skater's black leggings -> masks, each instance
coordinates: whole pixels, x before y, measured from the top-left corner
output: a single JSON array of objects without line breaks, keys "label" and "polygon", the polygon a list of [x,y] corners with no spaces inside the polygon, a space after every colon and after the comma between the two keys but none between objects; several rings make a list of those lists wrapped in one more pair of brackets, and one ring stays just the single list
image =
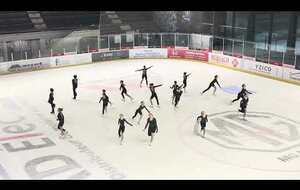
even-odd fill
[{"label": "skater's black leggings", "polygon": [[129,97],[131,98],[131,96],[127,94],[127,90],[124,91],[124,89],[121,93],[123,99],[125,99],[125,98],[124,94]]},{"label": "skater's black leggings", "polygon": [[153,98],[155,98],[157,103],[157,105],[159,105],[159,101],[156,93],[153,93],[150,98],[151,102]]},{"label": "skater's black leggings", "polygon": [[239,94],[238,94],[237,98],[231,101],[233,102],[237,101],[243,96]]},{"label": "skater's black leggings", "polygon": [[183,88],[186,88],[187,84],[187,82],[185,81],[183,81]]},{"label": "skater's black leggings", "polygon": [[108,105],[108,103],[104,103],[103,101],[102,114],[104,115],[105,110]]},{"label": "skater's black leggings", "polygon": [[65,131],[65,129],[63,129],[63,127],[64,123],[60,122],[58,124],[58,129],[61,130]]},{"label": "skater's black leggings", "polygon": [[54,113],[55,105],[53,102],[52,102],[48,103],[51,105],[52,111],[50,111]]},{"label": "skater's black leggings", "polygon": [[175,107],[176,107],[180,99],[176,97],[175,98]]},{"label": "skater's black leggings", "polygon": [[119,137],[121,137],[122,133],[124,133],[125,129],[125,127],[120,126],[118,132]]},{"label": "skater's black leggings", "polygon": [[136,111],[133,117],[131,118],[134,119],[135,118],[137,114],[142,115],[142,111],[140,110],[136,110]]},{"label": "skater's black leggings", "polygon": [[124,93],[125,94],[127,95],[127,92],[123,90],[121,93],[122,98],[125,99]]},{"label": "skater's black leggings", "polygon": [[146,80],[146,84],[148,87],[148,84],[147,75],[142,75],[141,85],[144,79]]},{"label": "skater's black leggings", "polygon": [[73,94],[75,100],[77,96],[76,88],[73,87]]},{"label": "skater's black leggings", "polygon": [[208,85],[210,86],[201,93],[204,93],[210,89],[212,87],[216,88],[215,85]]}]

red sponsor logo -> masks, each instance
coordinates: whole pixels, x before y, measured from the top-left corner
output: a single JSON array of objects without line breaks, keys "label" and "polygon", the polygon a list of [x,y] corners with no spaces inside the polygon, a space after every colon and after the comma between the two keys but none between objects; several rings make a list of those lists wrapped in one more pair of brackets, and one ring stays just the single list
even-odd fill
[{"label": "red sponsor logo", "polygon": [[191,50],[179,49],[169,48],[168,51],[168,57],[171,58],[175,58],[192,59],[204,61],[208,61],[208,51],[200,50]]},{"label": "red sponsor logo", "polygon": [[235,67],[237,67],[239,63],[237,59],[233,59],[232,61],[232,65]]}]

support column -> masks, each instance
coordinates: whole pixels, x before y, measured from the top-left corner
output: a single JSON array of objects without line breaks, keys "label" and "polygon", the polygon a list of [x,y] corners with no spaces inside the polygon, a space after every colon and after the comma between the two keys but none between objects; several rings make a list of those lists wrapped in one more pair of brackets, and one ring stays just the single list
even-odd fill
[{"label": "support column", "polygon": [[11,56],[9,55],[8,55],[7,46],[7,42],[5,41],[3,41],[3,52],[4,56],[3,54],[4,58],[4,61],[8,61],[8,56]]},{"label": "support column", "polygon": [[273,28],[273,22],[274,18],[273,13],[270,13],[270,21],[269,26],[270,24],[269,28],[268,41],[268,45],[271,45],[272,40]]},{"label": "support column", "polygon": [[220,29],[220,25],[225,25],[226,17],[226,12],[222,12],[220,11],[218,12],[214,12],[213,19],[213,36],[223,36],[223,34],[221,30]]},{"label": "support column", "polygon": [[287,43],[287,47],[290,48],[295,48],[296,46],[296,42],[297,26],[297,16],[295,12],[292,12],[289,18],[288,36]]},{"label": "support column", "polygon": [[253,12],[249,12],[248,20],[247,33],[246,37],[246,41],[249,41],[254,42],[255,40],[255,14]]}]

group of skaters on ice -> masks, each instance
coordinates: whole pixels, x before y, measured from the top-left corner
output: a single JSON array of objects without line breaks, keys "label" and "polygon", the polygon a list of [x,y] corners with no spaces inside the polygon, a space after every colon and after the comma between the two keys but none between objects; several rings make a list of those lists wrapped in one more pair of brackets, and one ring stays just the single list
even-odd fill
[{"label": "group of skaters on ice", "polygon": [[[139,106],[132,117],[133,120],[139,113],[139,119],[137,123],[140,124],[143,115],[142,110],[144,109],[148,112],[149,116],[146,123],[144,131],[148,128],[148,136],[151,136],[149,145],[151,145],[153,141],[155,133],[159,132],[158,131],[158,127],[156,119],[153,115],[145,105],[144,101],[141,101]],[[187,77],[191,75],[191,73],[187,74],[185,71],[183,74],[183,83],[179,86],[175,80],[174,84],[170,87],[173,92],[172,99],[172,103],[175,109],[180,101],[180,98],[187,85]],[[248,100],[249,102],[248,94],[253,94],[247,90],[244,83],[241,90],[238,94],[236,99],[232,100],[231,103],[233,103],[241,98],[239,112],[243,113],[243,119],[245,120],[247,110]],[[120,140],[120,144],[124,143],[123,142],[125,129],[125,123],[131,126],[134,126],[125,119],[123,114],[120,113],[118,121],[119,128],[118,133]],[[205,132],[206,124],[208,120],[207,114],[202,110],[200,115],[196,117],[197,124],[201,128],[200,132],[202,137],[205,137]],[[58,129],[60,130],[62,136],[66,135],[67,131],[63,128],[64,122],[63,108],[59,107],[57,110]],[[112,105],[107,94],[105,88],[102,91],[102,96],[99,101],[100,104],[102,101],[102,116],[107,112],[107,108],[108,104]],[[158,108],[159,106],[159,100],[155,89],[163,84],[155,85],[150,82],[149,87],[151,94],[150,100],[151,106],[149,107],[153,107],[152,99],[155,98]],[[215,95],[217,88],[215,84],[222,88],[218,81],[218,75],[215,75],[213,80],[209,84],[208,88],[201,92],[201,96],[202,95],[211,88],[214,87],[213,95]],[[50,92],[48,102],[51,106],[52,111],[50,113],[55,115],[55,108],[56,106],[54,102],[54,89],[50,87]],[[151,68],[152,66],[149,67],[143,66],[143,68],[135,71],[142,71],[142,78],[140,82],[140,86],[141,88],[144,79],[148,87],[148,83],[147,70]],[[125,102],[125,95],[131,99],[132,102],[133,98],[128,94],[123,79],[120,82],[120,88],[122,99]],[[74,75],[72,80],[73,94],[73,99],[76,100],[77,96],[76,90],[78,87],[78,82],[77,75]]]}]

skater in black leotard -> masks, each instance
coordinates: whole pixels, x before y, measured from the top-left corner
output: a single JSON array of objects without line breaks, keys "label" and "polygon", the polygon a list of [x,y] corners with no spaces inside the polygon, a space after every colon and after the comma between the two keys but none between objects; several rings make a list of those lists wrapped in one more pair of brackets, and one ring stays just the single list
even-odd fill
[{"label": "skater in black leotard", "polygon": [[246,85],[244,84],[242,84],[242,89],[238,94],[237,98],[233,100],[232,101],[233,104],[234,102],[239,100],[239,99],[244,97],[244,95],[249,94],[253,94],[246,89]]},{"label": "skater in black leotard", "polygon": [[54,114],[55,114],[54,108],[55,110],[54,96],[54,89],[52,88],[50,88],[50,92],[48,100],[48,102],[51,106],[52,111],[49,113]]},{"label": "skater in black leotard", "polygon": [[63,110],[63,108],[58,108],[58,112],[57,119],[59,121],[58,126],[58,128],[61,132],[61,136],[63,136],[66,132],[67,131],[63,128],[64,122],[64,116],[62,112]]},{"label": "skater in black leotard", "polygon": [[120,140],[120,144],[121,146],[124,138],[125,127],[125,123],[126,123],[131,126],[134,126],[125,119],[123,114],[120,114],[120,117],[118,121],[119,129],[118,128],[118,133]]},{"label": "skater in black leotard", "polygon": [[147,74],[147,70],[151,68],[152,67],[154,66],[151,66],[147,68],[146,68],[145,64],[142,69],[136,70],[136,73],[138,71],[142,71],[142,79],[140,83],[140,87],[142,87],[142,83],[145,78],[146,84],[148,86]]},{"label": "skater in black leotard", "polygon": [[175,82],[174,80],[174,84],[169,88],[173,89],[172,102],[172,104],[174,104],[175,96],[177,88],[179,88],[179,87],[176,80]]},{"label": "skater in black leotard", "polygon": [[123,101],[125,101],[125,97],[124,94],[131,99],[132,102],[133,98],[128,94],[127,93],[127,89],[126,88],[123,80],[121,80],[120,83],[121,84],[120,87],[122,98]]},{"label": "skater in black leotard", "polygon": [[183,88],[185,93],[186,89],[185,91],[187,84],[187,77],[192,73],[187,74],[185,71],[183,74]]},{"label": "skater in black leotard", "polygon": [[76,90],[78,86],[78,82],[77,75],[72,76],[74,77],[72,80],[73,95],[73,99],[76,100],[77,94]]},{"label": "skater in black leotard", "polygon": [[112,104],[109,100],[109,98],[106,94],[106,90],[104,88],[102,91],[102,96],[99,101],[100,104],[102,100],[103,102],[102,116],[103,114],[104,116],[104,112],[107,112],[107,107],[109,102],[112,106]]},{"label": "skater in black leotard", "polygon": [[[157,123],[156,118],[154,118],[152,113],[149,113],[149,119],[148,117],[147,122],[145,126],[144,131],[147,129],[147,126],[148,128],[148,136],[152,136],[151,137],[149,145],[150,147],[154,139],[154,134],[158,132],[158,127]],[[149,128],[148,126],[149,125]]]},{"label": "skater in black leotard", "polygon": [[214,79],[209,85],[209,87],[202,92],[201,95],[205,93],[207,91],[212,87],[214,88],[214,91],[213,93],[215,96],[216,88],[215,84],[216,82],[221,89],[220,83],[219,85],[217,78],[218,78],[218,75],[215,75]]},{"label": "skater in black leotard", "polygon": [[134,119],[137,115],[138,113],[140,116],[139,121],[138,119],[138,123],[139,125],[142,118],[143,114],[142,115],[142,110],[145,108],[149,114],[151,112],[145,107],[147,106],[145,106],[143,101],[141,101],[139,108],[136,110],[134,116],[131,118]]},{"label": "skater in black leotard", "polygon": [[155,88],[158,87],[162,86],[162,84],[158,85],[153,86],[155,85],[152,83],[150,83],[149,88],[151,92],[151,95],[150,100],[151,106],[153,106],[152,99],[155,98],[157,103],[157,106],[159,106],[159,101],[157,95],[155,91]]},{"label": "skater in black leotard", "polygon": [[208,122],[207,113],[206,115],[204,111],[202,111],[200,116],[197,117],[197,121],[199,125],[200,123],[201,129],[200,134],[202,131],[202,136],[203,138],[205,137],[205,133],[206,123]]},{"label": "skater in black leotard", "polygon": [[241,101],[240,102],[240,107],[239,112],[243,113],[243,119],[246,120],[246,116],[247,108],[249,100],[248,96],[247,94],[243,96]]},{"label": "skater in black leotard", "polygon": [[181,89],[181,86],[177,88],[175,94],[175,102],[174,107],[176,108],[178,103],[179,103],[180,98],[183,92]]}]

